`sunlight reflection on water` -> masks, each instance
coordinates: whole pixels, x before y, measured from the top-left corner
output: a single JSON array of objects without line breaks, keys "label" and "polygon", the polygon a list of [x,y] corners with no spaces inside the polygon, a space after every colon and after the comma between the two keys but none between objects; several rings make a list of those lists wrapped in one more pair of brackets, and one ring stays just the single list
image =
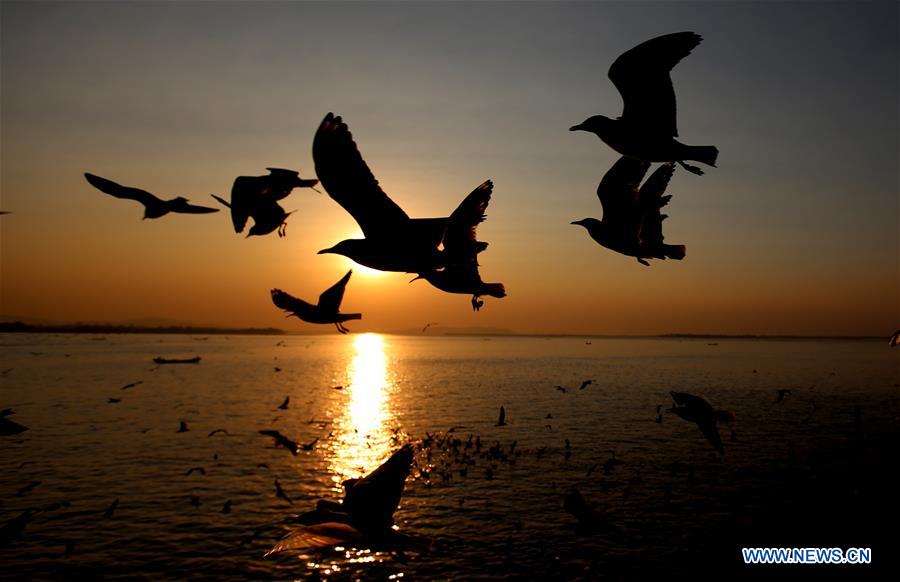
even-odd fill
[{"label": "sunlight reflection on water", "polygon": [[332,473],[336,488],[340,490],[340,484],[346,479],[368,473],[385,460],[391,452],[391,432],[388,425],[393,416],[389,405],[394,386],[392,382],[383,337],[377,334],[368,333],[357,336],[354,342],[355,353],[349,366],[348,373],[351,382],[345,389],[346,402],[335,423],[335,438],[333,455],[330,460]]}]

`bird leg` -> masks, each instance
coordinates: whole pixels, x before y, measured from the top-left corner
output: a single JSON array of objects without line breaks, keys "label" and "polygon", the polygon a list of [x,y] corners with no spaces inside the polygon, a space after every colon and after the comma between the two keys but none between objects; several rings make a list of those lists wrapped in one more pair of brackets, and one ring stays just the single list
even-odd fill
[{"label": "bird leg", "polygon": [[475,312],[479,311],[484,304],[479,295],[473,295],[471,301],[472,307]]},{"label": "bird leg", "polygon": [[335,322],[335,325],[338,332],[342,334],[346,334],[350,331],[346,329],[346,328],[342,326],[340,322]]},{"label": "bird leg", "polygon": [[704,173],[699,167],[688,164],[681,160],[676,160],[678,164],[682,166],[686,170],[697,175],[703,175]]},{"label": "bird leg", "polygon": [[645,266],[650,266],[650,263],[643,259],[644,258],[637,257],[637,261],[641,264]]},{"label": "bird leg", "polygon": [[285,236],[286,234],[286,222],[284,222],[279,225],[277,232],[278,237],[281,238]]}]

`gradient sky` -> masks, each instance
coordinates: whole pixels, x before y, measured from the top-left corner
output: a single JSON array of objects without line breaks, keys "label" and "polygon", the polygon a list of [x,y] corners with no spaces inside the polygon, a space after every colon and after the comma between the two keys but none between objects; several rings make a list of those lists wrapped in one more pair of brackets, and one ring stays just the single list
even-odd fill
[{"label": "gradient sky", "polygon": [[[897,2],[395,3],[230,2],[24,3],[3,1],[0,11],[0,207],[15,213],[0,218],[0,315],[63,321],[119,321],[154,316],[198,324],[317,329],[285,318],[268,300],[271,286],[312,301],[352,265],[342,257],[314,253],[359,233],[354,220],[326,195],[298,189],[284,204],[293,214],[286,236],[245,239],[232,231],[227,213],[141,221],[141,206],[106,196],[83,181],[85,170],[168,197],[180,195],[214,206],[208,193],[228,194],[235,175],[262,175],[268,165],[314,173],[310,146],[315,129],[329,110],[345,117],[364,157],[387,193],[412,216],[446,216],[480,181],[494,179],[494,196],[478,237],[491,245],[480,257],[483,280],[504,282],[510,295],[473,314],[467,296],[445,294],[405,274],[374,275],[356,267],[343,310],[364,312],[352,330],[387,331],[420,327],[425,321],[543,333],[654,334],[667,332],[789,334],[889,334],[900,322],[898,21]],[[719,167],[700,177],[678,170],[670,188],[666,242],[688,245],[685,261],[654,262],[650,269],[596,245],[572,220],[602,214],[594,188],[617,156],[593,135],[567,129],[592,114],[619,115],[621,99],[605,73],[618,54],[653,36],[683,30],[698,31],[705,41],[673,71],[682,141],[719,146]]]}]

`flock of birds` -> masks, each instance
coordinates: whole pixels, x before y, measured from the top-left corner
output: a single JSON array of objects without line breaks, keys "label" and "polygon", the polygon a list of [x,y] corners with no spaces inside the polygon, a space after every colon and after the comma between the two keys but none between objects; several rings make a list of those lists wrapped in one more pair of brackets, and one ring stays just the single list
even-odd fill
[{"label": "flock of birds", "polygon": [[[505,298],[504,284],[483,282],[477,257],[489,244],[477,239],[477,226],[485,220],[494,185],[490,179],[477,186],[449,216],[437,218],[412,218],[386,194],[364,160],[343,118],[327,113],[313,137],[312,152],[317,178],[304,179],[294,170],[268,168],[269,175],[237,177],[233,184],[230,201],[213,194],[214,199],[230,210],[235,233],[242,233],[251,217],[254,221],[246,236],[262,236],[274,232],[284,237],[289,214],[279,203],[296,188],[314,188],[319,182],[331,198],[356,219],[364,238],[343,240],[318,254],[339,254],[367,267],[382,271],[412,273],[443,292],[470,295],[473,309],[479,311],[484,304],[482,296]],[[684,259],[686,246],[664,244],[662,222],[667,216],[659,212],[672,197],[664,194],[678,164],[696,175],[704,172],[685,162],[691,159],[714,167],[719,150],[712,146],[688,146],[677,141],[676,102],[669,71],[702,41],[694,32],[680,32],[651,39],[622,54],[609,68],[609,77],[624,98],[623,114],[616,119],[596,115],[569,129],[594,133],[622,156],[605,174],[596,191],[603,208],[603,219],[587,218],[571,223],[583,226],[598,244],[648,265],[648,259]],[[361,314],[341,314],[340,305],[350,272],[323,294],[315,305],[275,288],[271,292],[273,304],[308,323],[333,324],[339,332],[346,333],[345,321],[362,318]],[[128,187],[87,172],[87,182],[106,194],[144,204],[144,218],[158,218],[170,213],[207,214],[219,209],[196,205],[181,197],[165,200],[139,188]],[[653,162],[663,163],[641,184]]]}]

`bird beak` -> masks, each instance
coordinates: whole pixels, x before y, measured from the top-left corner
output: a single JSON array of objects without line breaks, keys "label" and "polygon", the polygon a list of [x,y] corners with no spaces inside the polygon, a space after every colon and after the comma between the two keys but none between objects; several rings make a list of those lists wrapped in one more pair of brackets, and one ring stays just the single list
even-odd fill
[{"label": "bird beak", "polygon": [[581,221],[574,221],[569,224],[573,225],[583,225],[583,222]]},{"label": "bird beak", "polygon": [[569,129],[569,131],[574,131],[583,130],[583,128],[582,124],[578,124],[578,125],[571,126]]},{"label": "bird beak", "polygon": [[411,283],[415,281],[424,278],[420,275],[417,276],[409,281],[409,283]]},{"label": "bird beak", "polygon": [[333,246],[332,248],[324,249],[318,251],[317,254],[333,254],[336,252],[333,250]]}]

